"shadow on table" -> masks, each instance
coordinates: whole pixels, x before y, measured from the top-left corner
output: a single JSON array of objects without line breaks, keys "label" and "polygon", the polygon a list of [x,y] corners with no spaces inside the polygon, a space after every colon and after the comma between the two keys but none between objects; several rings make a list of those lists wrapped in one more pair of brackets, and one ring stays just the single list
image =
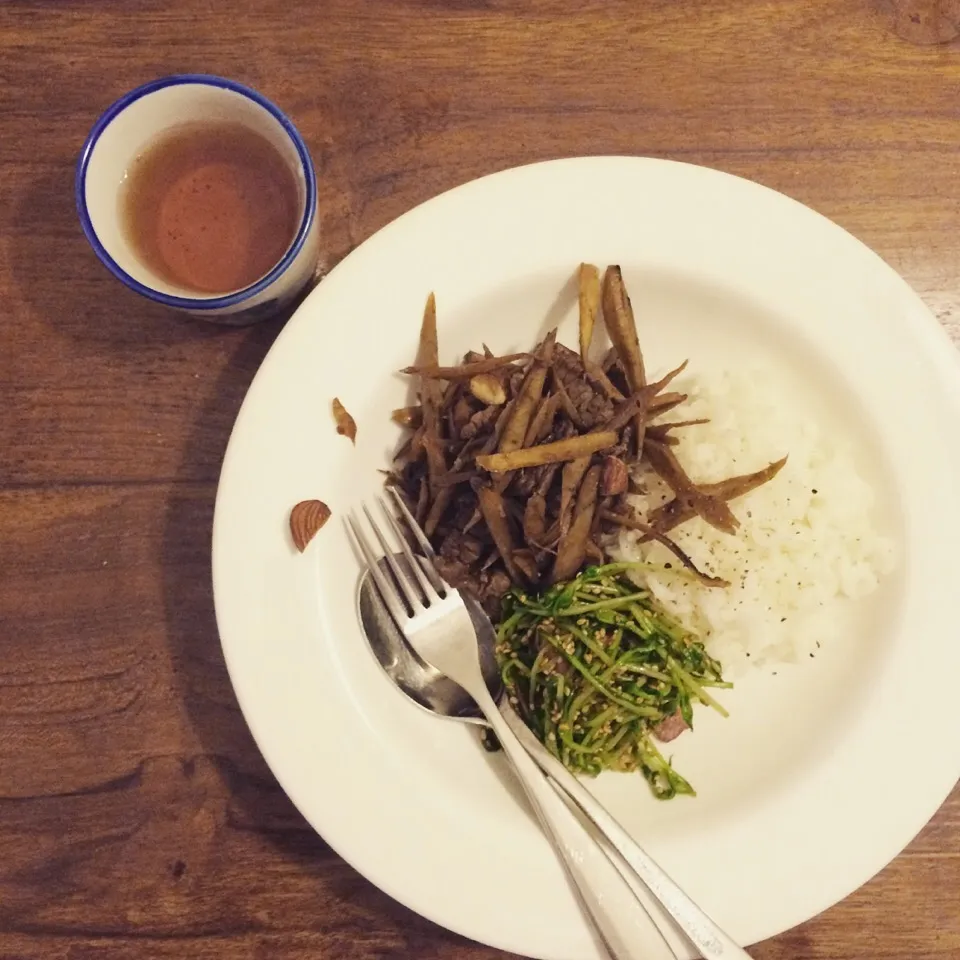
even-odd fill
[{"label": "shadow on table", "polygon": [[[225,788],[228,827],[253,833],[274,847],[280,857],[319,879],[312,895],[336,900],[365,917],[404,948],[382,956],[430,955],[465,941],[420,918],[377,889],[336,856],[296,810],[270,772],[247,727],[229,681],[216,627],[211,586],[210,550],[215,491],[212,483],[198,478],[197,465],[221,461],[230,429],[248,387],[287,316],[239,329],[207,323],[183,316],[135,295],[107,273],[87,245],[77,219],[72,190],[72,169],[57,168],[33,180],[13,202],[4,252],[13,283],[13,307],[19,320],[37,325],[30,337],[67,337],[100,362],[128,364],[142,373],[169,346],[226,337],[236,348],[190,423],[172,492],[166,505],[161,546],[162,588],[169,648],[178,692],[199,747],[199,756],[182,758],[187,770],[200,760],[216,768]],[[343,255],[344,250],[327,259],[328,269]]]},{"label": "shadow on table", "polygon": [[152,349],[215,337],[223,333],[221,328],[181,315],[134,293],[109,274],[86,242],[79,223],[74,200],[72,167],[55,167],[31,181],[13,201],[4,244],[5,260],[10,273],[17,317],[22,322],[38,321],[48,329],[38,332],[41,337],[49,333],[71,339],[102,358],[142,364],[150,358]]},{"label": "shadow on table", "polygon": [[[252,832],[269,842],[286,862],[292,861],[323,881],[312,892],[327,899],[331,897],[370,917],[371,921],[394,928],[407,953],[419,939],[435,944],[438,936],[460,940],[404,908],[339,860],[293,806],[267,767],[246,725],[230,683],[217,632],[211,587],[210,550],[215,493],[209,484],[185,483],[174,491],[167,505],[162,549],[163,587],[170,650],[180,694],[205,759],[217,767],[228,797],[227,819],[229,827]],[[243,396],[284,320],[279,319],[234,332],[238,346],[203,407],[197,412],[184,449],[181,472],[189,478],[192,464],[210,458],[211,424],[233,422]],[[226,432],[218,438],[217,458],[221,459],[229,437]],[[224,403],[236,408],[225,411]]]},{"label": "shadow on table", "polygon": [[[217,767],[228,797],[227,826],[252,832],[268,841],[286,862],[292,861],[323,881],[313,892],[326,899],[332,897],[369,917],[378,926],[388,924],[404,944],[404,956],[418,940],[435,944],[438,937],[461,940],[414,914],[377,889],[335,855],[298,812],[269,771],[247,727],[231,687],[218,636],[211,587],[210,548],[215,494],[209,485],[185,484],[173,493],[167,505],[162,558],[167,629],[176,678],[191,725],[206,760]],[[237,409],[225,418],[223,404],[229,402],[239,409],[239,403],[283,321],[271,321],[237,333],[238,347],[203,409],[198,411],[184,452],[183,471],[189,476],[191,464],[201,455],[209,459],[211,451],[196,448],[210,442],[210,422],[233,422]],[[221,459],[229,436],[219,437]]]}]

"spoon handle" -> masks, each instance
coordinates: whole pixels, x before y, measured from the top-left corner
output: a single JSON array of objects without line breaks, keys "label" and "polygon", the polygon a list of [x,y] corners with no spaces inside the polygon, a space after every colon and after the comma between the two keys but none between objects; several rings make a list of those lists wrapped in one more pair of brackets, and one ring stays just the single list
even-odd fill
[{"label": "spoon handle", "polygon": [[475,697],[502,745],[546,835],[560,858],[584,908],[593,922],[595,932],[612,960],[675,960],[677,954],[664,937],[615,865],[544,775],[512,731],[491,697]]},{"label": "spoon handle", "polygon": [[526,727],[506,702],[502,708],[513,736],[529,754],[536,764],[576,805],[594,825],[606,843],[621,875],[638,896],[648,891],[701,953],[705,960],[750,960],[750,956],[716,924],[627,833],[599,801],[555,758],[547,751]]}]

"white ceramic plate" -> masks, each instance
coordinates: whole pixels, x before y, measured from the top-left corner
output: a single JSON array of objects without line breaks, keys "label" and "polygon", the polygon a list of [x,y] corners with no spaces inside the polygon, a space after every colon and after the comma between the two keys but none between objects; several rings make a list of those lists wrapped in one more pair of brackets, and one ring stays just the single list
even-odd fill
[{"label": "white ceramic plate", "polygon": [[[450,362],[483,340],[496,350],[524,349],[555,322],[570,343],[575,311],[574,270],[581,260],[622,264],[650,368],[662,369],[687,356],[694,367],[736,362],[742,351],[778,364],[797,386],[797,396],[858,440],[864,468],[882,496],[881,524],[899,540],[900,566],[869,605],[854,612],[845,643],[807,665],[749,676],[725,699],[733,715],[726,722],[702,710],[696,732],[677,741],[675,757],[700,796],[657,804],[639,777],[609,775],[595,785],[603,800],[667,870],[740,942],[750,944],[804,921],[864,884],[908,843],[947,796],[960,772],[960,723],[948,683],[960,674],[955,549],[960,542],[960,382],[953,348],[917,295],[872,252],[827,219],[767,188],[707,169],[651,159],[586,157],[518,168],[470,183],[412,210],[360,246],[329,275],[290,321],[261,367],[238,418],[223,465],[214,526],[213,567],[217,618],[230,675],[253,735],[284,790],[334,849],[385,892],[437,923],[498,948],[543,958],[591,960],[599,955],[556,861],[513,789],[500,758],[483,752],[473,730],[423,714],[393,689],[366,647],[353,610],[358,568],[339,518],[374,489],[399,435],[387,415],[407,397],[408,384],[393,372],[412,360],[425,295],[437,294],[442,359]],[[323,498],[336,515],[302,557],[295,552],[286,526],[290,507],[302,498]],[[329,404],[336,394],[360,425],[356,449],[334,432]]]}]

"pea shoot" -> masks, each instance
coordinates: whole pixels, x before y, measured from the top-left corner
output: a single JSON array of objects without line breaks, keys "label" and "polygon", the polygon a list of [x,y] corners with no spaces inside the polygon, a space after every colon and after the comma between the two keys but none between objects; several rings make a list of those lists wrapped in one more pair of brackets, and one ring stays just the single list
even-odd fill
[{"label": "pea shoot", "polygon": [[642,772],[656,798],[669,799],[679,794],[695,795],[694,789],[672,766],[654,743],[660,725],[667,721],[693,726],[693,702],[708,704],[726,717],[726,711],[709,693],[707,688],[730,688],[722,678],[720,664],[708,654],[702,642],[665,613],[648,591],[628,577],[644,564],[615,563],[585,568],[577,577],[536,595],[514,588],[504,599],[496,651],[509,701],[535,735],[572,772],[594,776],[605,770]]}]

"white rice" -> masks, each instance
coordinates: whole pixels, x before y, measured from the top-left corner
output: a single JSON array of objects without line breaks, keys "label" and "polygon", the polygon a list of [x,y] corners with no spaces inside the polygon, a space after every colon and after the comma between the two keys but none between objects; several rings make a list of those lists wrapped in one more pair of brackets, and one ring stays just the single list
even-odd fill
[{"label": "white rice", "polygon": [[[677,430],[675,453],[695,482],[711,482],[757,470],[788,454],[787,464],[773,480],[730,504],[741,524],[735,537],[723,533],[694,517],[669,534],[702,570],[730,581],[730,588],[710,588],[676,573],[681,564],[664,546],[654,543],[637,544],[637,533],[624,530],[610,552],[624,560],[644,560],[662,570],[643,577],[655,595],[685,626],[698,633],[731,676],[742,672],[744,663],[763,664],[795,662],[838,638],[836,604],[869,595],[895,564],[893,541],[877,532],[873,516],[874,492],[858,473],[851,448],[809,416],[807,407],[770,375],[757,370],[685,378],[675,388],[689,394],[689,400],[665,416],[662,421],[708,418],[710,423]],[[648,493],[630,497],[641,518],[671,495],[656,478],[643,477]]]}]

